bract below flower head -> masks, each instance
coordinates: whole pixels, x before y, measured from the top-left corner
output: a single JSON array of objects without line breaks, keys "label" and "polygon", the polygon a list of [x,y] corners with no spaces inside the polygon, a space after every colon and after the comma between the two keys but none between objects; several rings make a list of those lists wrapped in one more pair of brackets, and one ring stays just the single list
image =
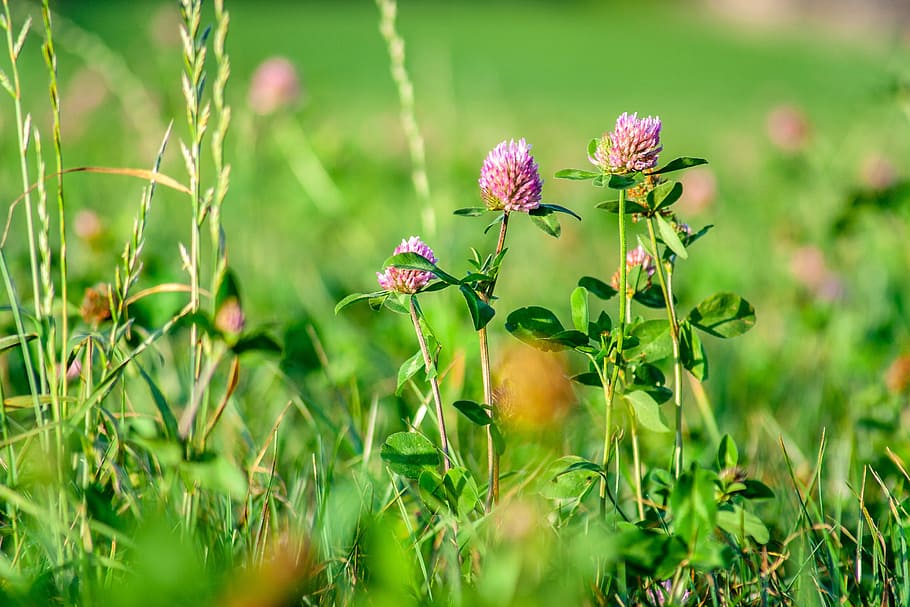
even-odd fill
[{"label": "bract below flower head", "polygon": [[617,118],[614,131],[604,134],[598,142],[594,156],[588,159],[603,171],[617,174],[643,171],[656,167],[658,160],[658,155],[662,149],[660,138],[661,122],[659,118],[650,116],[639,119],[636,113],[630,114],[624,113]]},{"label": "bract below flower head", "polygon": [[[412,294],[418,291],[434,278],[434,273],[427,271],[389,267],[383,272],[377,272],[377,279],[380,286],[385,290],[408,294]],[[434,264],[438,261],[431,248],[427,245],[417,236],[413,236],[408,239],[403,239],[400,245],[394,249],[393,255],[410,252],[419,254]]]},{"label": "bract below flower head", "polygon": [[528,212],[539,207],[543,181],[540,176],[538,166],[530,152],[531,146],[522,138],[517,143],[513,140],[503,141],[490,152],[483,163],[479,180],[482,198],[487,208],[493,210]]}]

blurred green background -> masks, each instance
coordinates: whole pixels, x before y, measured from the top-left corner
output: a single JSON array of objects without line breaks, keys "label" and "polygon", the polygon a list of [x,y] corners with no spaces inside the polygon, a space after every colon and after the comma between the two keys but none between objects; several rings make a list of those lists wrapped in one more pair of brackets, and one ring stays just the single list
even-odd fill
[{"label": "blurred green background", "polygon": [[[426,144],[430,207],[415,193],[398,99],[373,2],[318,2],[229,2],[233,122],[226,149],[234,170],[225,212],[230,261],[241,283],[248,322],[279,332],[296,321],[311,324],[322,338],[334,382],[360,384],[364,399],[394,400],[394,372],[414,348],[407,324],[399,318],[355,308],[336,318],[332,306],[348,292],[375,290],[375,272],[401,238],[419,233],[434,248],[443,268],[463,272],[470,246],[491,250],[495,234],[482,235],[483,220],[453,217],[453,209],[479,204],[477,177],[485,153],[503,139],[524,137],[531,143],[545,179],[544,200],[569,206],[583,216],[581,224],[566,218],[561,239],[551,239],[520,219],[514,223],[492,331],[495,352],[514,344],[501,325],[509,310],[529,304],[549,305],[567,317],[569,292],[586,273],[608,280],[617,267],[615,217],[593,208],[601,194],[585,184],[552,180],[556,169],[586,166],[586,142],[608,130],[623,111],[662,117],[665,160],[682,154],[708,158],[710,169],[693,173],[681,211],[693,227],[717,226],[675,274],[683,312],[715,290],[735,290],[756,305],[756,330],[732,344],[708,343],[713,368],[706,387],[722,429],[747,442],[752,456],[776,447],[779,434],[802,456],[816,446],[823,427],[840,440],[841,477],[855,448],[878,452],[874,439],[906,427],[899,414],[907,404],[906,391],[886,389],[888,366],[909,348],[906,271],[910,260],[904,180],[910,152],[907,74],[908,36],[899,14],[876,25],[857,18],[854,28],[814,18],[810,11],[740,19],[695,2],[400,2],[398,24],[415,93],[417,122]],[[172,2],[60,2],[57,34],[64,119],[64,159],[67,166],[149,167],[168,123],[175,120],[175,135],[184,138],[177,10]],[[75,216],[71,272],[83,286],[109,280],[137,210],[142,183],[112,176],[76,175],[67,179],[68,203]],[[183,281],[177,243],[188,243],[189,204],[176,192],[161,190],[152,209],[142,286]],[[299,72],[300,94],[290,105],[264,116],[250,110],[251,75],[263,60],[286,57]],[[444,293],[423,304],[445,348],[444,363],[465,356],[468,370],[476,368],[476,344],[457,294]],[[30,52],[25,91],[38,124],[50,123],[44,74],[38,52]],[[11,200],[18,192],[10,113],[1,122],[3,163],[0,186]],[[165,156],[164,173],[186,180],[175,136]],[[182,302],[176,296],[145,313],[161,320]],[[703,423],[693,407],[687,421],[692,434],[700,437]],[[856,424],[871,417],[879,430],[858,430]],[[480,380],[468,373],[469,393]]]}]

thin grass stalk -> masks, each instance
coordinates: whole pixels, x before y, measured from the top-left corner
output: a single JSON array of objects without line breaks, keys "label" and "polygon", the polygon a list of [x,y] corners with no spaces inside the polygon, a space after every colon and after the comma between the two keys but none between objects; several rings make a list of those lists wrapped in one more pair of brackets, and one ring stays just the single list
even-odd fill
[{"label": "thin grass stalk", "polygon": [[[145,242],[145,232],[148,215],[151,209],[152,200],[156,191],[157,181],[153,178],[143,192],[138,214],[134,220],[133,227],[130,239],[125,246],[121,256],[123,263],[122,267],[115,270],[115,287],[117,294],[115,304],[112,308],[112,322],[109,346],[111,350],[115,347],[118,333],[118,328],[124,317],[130,298],[130,292],[140,276],[143,265],[141,261],[141,256]],[[173,123],[168,126],[159,148],[152,170],[152,176],[157,175],[168,143]]]},{"label": "thin grass stalk", "polygon": [[[14,101],[20,169],[24,192],[29,192],[30,182],[27,159],[31,128],[31,115],[24,115],[18,64],[18,59],[30,29],[31,17],[27,18],[15,40],[13,36],[12,22],[8,0],[3,0],[7,45],[12,77],[11,92]],[[25,204],[27,232],[26,236],[28,245],[35,315],[40,324],[42,318],[41,309],[41,294],[37,256],[36,238],[34,226],[31,196],[27,193],[24,199]],[[36,340],[36,346],[38,350],[40,389],[43,393],[47,387],[44,350],[44,346],[41,340]],[[43,445],[46,449],[46,438]]]},{"label": "thin grass stalk", "polygon": [[[204,72],[207,30],[200,38],[199,29],[201,18],[201,0],[181,0],[181,11],[184,22],[180,31],[184,50],[185,70],[182,76],[183,89],[186,106],[186,116],[190,139],[189,146],[182,144],[182,149],[190,181],[190,192],[192,212],[191,245],[188,261],[188,269],[190,276],[190,308],[193,315],[200,309],[200,252],[201,226],[205,216],[204,202],[201,190],[201,148],[209,114],[209,107],[200,105],[205,81]],[[190,329],[191,394],[196,394],[203,362],[203,351],[198,324],[193,320]],[[192,439],[192,426],[188,438]]]},{"label": "thin grass stalk", "polygon": [[647,217],[647,223],[652,250],[655,257],[654,261],[664,299],[667,314],[673,353],[675,422],[675,439],[673,457],[673,465],[674,477],[678,478],[681,474],[683,458],[682,423],[682,401],[681,397],[682,381],[682,365],[680,353],[680,339],[679,328],[673,296],[670,270],[659,257],[653,217]]},{"label": "thin grass stalk", "polygon": [[[494,437],[495,425],[497,416],[494,401],[487,329],[485,325],[478,332],[484,400],[486,405],[490,406],[491,423],[486,426],[488,465],[488,489],[485,504],[487,512],[491,509],[493,504],[498,500],[500,491],[499,482],[500,469],[499,464],[499,455],[496,449]],[[497,259],[503,251],[508,227],[509,212],[504,210],[498,239],[493,259]],[[483,288],[480,294],[481,299],[487,303],[492,299],[498,277],[499,269],[497,268],[492,280]]]},{"label": "thin grass stalk", "polygon": [[[227,268],[227,258],[221,211],[228,189],[231,166],[224,161],[224,144],[231,121],[231,108],[225,102],[225,89],[230,76],[230,59],[226,52],[225,47],[230,21],[230,14],[224,10],[223,0],[215,0],[215,16],[216,26],[213,47],[217,71],[212,90],[213,105],[216,125],[212,135],[211,148],[215,177],[215,183],[213,196],[209,211],[213,263],[210,292],[216,294]],[[213,296],[212,301],[212,314],[216,313],[215,307],[217,303]]]},{"label": "thin grass stalk", "polygon": [[436,221],[434,209],[431,205],[429,184],[426,167],[425,144],[416,119],[414,97],[414,89],[405,65],[405,42],[398,33],[396,27],[397,0],[375,0],[380,12],[380,32],[386,43],[389,54],[391,73],[398,92],[401,111],[400,115],[403,129],[408,143],[412,166],[412,181],[422,207],[423,233],[431,236],[436,233]]},{"label": "thin grass stalk", "polygon": [[[14,445],[10,439],[9,424],[6,414],[5,394],[2,381],[0,381],[0,434],[6,446],[6,485],[12,489],[18,486],[18,467]],[[22,545],[22,538],[20,534],[18,513],[14,504],[8,502],[5,509],[6,517],[10,522],[14,554],[18,554]]]},{"label": "thin grass stalk", "polygon": [[[42,0],[42,15],[45,32],[45,42],[42,48],[49,75],[49,94],[51,103],[53,120],[53,136],[57,181],[56,193],[59,230],[59,247],[58,258],[61,302],[59,367],[62,373],[66,373],[68,356],[67,347],[69,336],[68,301],[68,273],[65,207],[61,129],[61,112],[59,90],[57,79],[57,58],[54,46],[52,17],[47,0]],[[65,397],[68,389],[66,380],[60,382],[60,394]],[[61,405],[65,408],[65,401],[64,397]]]},{"label": "thin grass stalk", "polygon": [[427,345],[426,339],[420,324],[420,316],[415,298],[411,295],[409,303],[410,314],[421,351],[426,372],[430,382],[435,406],[441,450],[443,454],[443,474],[447,473],[450,468],[450,460],[448,439],[445,424],[443,407],[438,380],[433,359]]}]

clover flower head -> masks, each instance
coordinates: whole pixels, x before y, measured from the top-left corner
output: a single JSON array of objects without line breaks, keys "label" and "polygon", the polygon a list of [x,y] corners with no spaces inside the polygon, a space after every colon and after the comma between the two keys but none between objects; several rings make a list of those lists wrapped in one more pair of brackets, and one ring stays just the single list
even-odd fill
[{"label": "clover flower head", "polygon": [[[635,248],[627,251],[626,260],[626,270],[628,275],[637,267],[641,267],[640,274],[646,276],[646,287],[651,286],[651,280],[656,270],[656,266],[652,257],[640,245]],[[611,277],[611,286],[618,290],[620,279],[620,272],[618,271]],[[635,285],[628,283],[629,296],[633,295],[635,291]]]},{"label": "clover flower head", "polygon": [[252,77],[248,94],[248,103],[253,112],[260,115],[268,115],[296,104],[302,95],[300,80],[295,66],[289,59],[282,57],[273,57],[266,60],[258,66]]},{"label": "clover flower head", "polygon": [[[379,284],[384,290],[410,294],[415,293],[427,284],[435,275],[428,271],[387,267],[384,272],[377,272],[377,279]],[[403,239],[400,245],[394,249],[393,255],[410,252],[419,254],[434,264],[438,261],[431,248],[427,245],[417,236],[413,236],[408,239]]]},{"label": "clover flower head", "polygon": [[588,159],[604,171],[610,173],[626,173],[643,171],[654,168],[658,161],[658,155],[663,149],[660,143],[661,122],[659,117],[638,118],[637,113],[624,113],[617,118],[614,131],[604,134],[598,142],[594,156]]},{"label": "clover flower head", "polygon": [[538,166],[530,152],[531,147],[523,138],[517,141],[511,140],[502,142],[491,151],[483,162],[479,182],[482,197],[487,209],[523,212],[528,212],[539,207],[541,199],[542,183]]},{"label": "clover flower head", "polygon": [[652,258],[644,249],[640,244],[637,247],[628,251],[626,257],[626,261],[627,271],[630,271],[637,266],[641,266],[642,270],[646,272],[649,278],[655,273],[656,267]]}]

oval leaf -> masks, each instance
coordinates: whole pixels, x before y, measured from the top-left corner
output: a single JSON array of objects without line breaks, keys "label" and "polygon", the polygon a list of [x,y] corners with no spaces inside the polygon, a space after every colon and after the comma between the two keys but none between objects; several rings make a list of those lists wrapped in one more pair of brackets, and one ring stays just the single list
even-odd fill
[{"label": "oval leaf", "polygon": [[433,444],[424,436],[415,432],[398,432],[389,436],[380,448],[380,456],[394,472],[411,479],[418,479],[424,470],[434,470],[440,463],[440,457]]},{"label": "oval leaf", "polygon": [[469,207],[465,208],[461,208],[454,211],[453,214],[459,216],[464,216],[473,217],[481,215],[489,210],[484,207]]},{"label": "oval leaf", "polygon": [[576,287],[573,291],[570,297],[573,324],[576,329],[583,332],[587,331],[589,326],[588,293],[587,289],[583,287]]},{"label": "oval leaf", "polygon": [[696,166],[707,164],[707,160],[699,158],[689,157],[681,157],[673,160],[663,167],[659,168],[651,174],[664,174],[685,169]]},{"label": "oval leaf", "polygon": [[474,290],[465,285],[461,285],[459,289],[465,299],[470,313],[475,330],[479,330],[486,326],[495,315],[495,310],[485,302],[481,300]]},{"label": "oval leaf", "polygon": [[480,426],[489,425],[492,421],[489,411],[479,404],[473,401],[465,400],[454,401],[453,406],[473,423]]},{"label": "oval leaf", "polygon": [[583,276],[578,282],[578,286],[586,288],[590,293],[603,300],[608,300],[615,296],[618,291],[608,284],[596,278],[589,276]]},{"label": "oval leaf", "polygon": [[717,293],[701,302],[698,306],[689,313],[688,320],[695,327],[713,336],[727,338],[738,336],[750,330],[755,323],[755,314],[754,309],[748,301],[733,293]]},{"label": "oval leaf", "polygon": [[555,173],[554,177],[558,179],[577,180],[589,180],[600,176],[602,173],[578,169],[562,169]]},{"label": "oval leaf", "polygon": [[548,340],[563,332],[564,328],[556,316],[550,310],[537,306],[531,306],[514,310],[507,319],[505,326],[506,330],[520,340],[542,350],[551,351],[565,349],[563,345]]},{"label": "oval leaf", "polygon": [[403,363],[398,370],[396,391],[396,395],[400,394],[402,389],[406,382],[412,378],[420,369],[424,367],[422,352],[419,351]]},{"label": "oval leaf", "polygon": [[650,395],[643,391],[634,391],[624,394],[623,396],[629,404],[639,424],[646,429],[655,432],[670,432],[670,430],[661,419],[659,405]]},{"label": "oval leaf", "polygon": [[675,230],[665,218],[660,215],[653,216],[657,222],[659,232],[664,243],[679,257],[686,260],[688,256],[686,249]]}]

